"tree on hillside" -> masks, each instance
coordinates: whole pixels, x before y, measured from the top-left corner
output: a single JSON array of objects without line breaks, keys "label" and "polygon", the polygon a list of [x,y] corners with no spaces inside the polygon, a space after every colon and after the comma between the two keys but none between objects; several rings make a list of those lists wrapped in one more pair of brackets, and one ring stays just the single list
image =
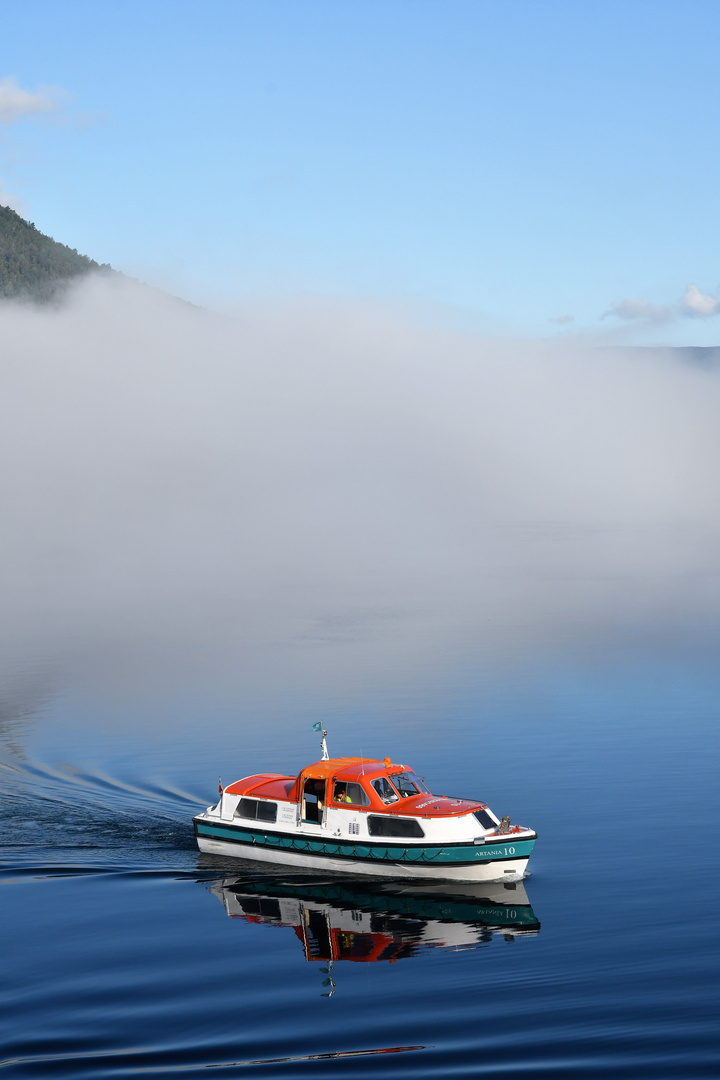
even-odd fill
[{"label": "tree on hillside", "polygon": [[39,232],[34,224],[26,221],[10,208],[0,206],[0,298],[28,299],[42,303],[58,297],[71,279],[89,272],[112,269],[106,264],[101,265],[91,259]]}]

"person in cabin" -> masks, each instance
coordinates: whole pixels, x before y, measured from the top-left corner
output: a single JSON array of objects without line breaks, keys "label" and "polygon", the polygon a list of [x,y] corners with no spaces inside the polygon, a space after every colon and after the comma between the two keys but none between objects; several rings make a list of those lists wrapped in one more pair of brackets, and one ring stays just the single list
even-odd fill
[{"label": "person in cabin", "polygon": [[348,796],[346,788],[342,785],[338,785],[335,790],[335,801],[340,802],[351,802],[351,800]]}]

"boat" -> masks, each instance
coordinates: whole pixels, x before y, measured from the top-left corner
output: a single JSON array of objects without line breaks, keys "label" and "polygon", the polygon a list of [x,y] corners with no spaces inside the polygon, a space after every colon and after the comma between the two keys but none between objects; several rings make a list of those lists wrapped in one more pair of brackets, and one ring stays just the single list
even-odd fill
[{"label": "boat", "polygon": [[485,802],[432,794],[409,765],[393,763],[390,758],[330,757],[327,750],[326,733],[323,729],[322,758],[292,776],[274,773],[253,774],[224,787],[220,781],[218,802],[192,818],[200,852],[307,869],[385,877],[477,882],[522,880],[538,834],[528,827],[512,824],[509,816],[497,817]]},{"label": "boat", "polygon": [[522,883],[462,884],[365,881],[361,883],[304,877],[262,878],[247,876],[219,878],[209,884],[209,891],[221,901],[228,916],[245,922],[292,928],[300,941],[307,961],[368,963],[391,962],[416,956],[427,949],[465,950],[489,945],[495,939],[513,940],[538,934],[540,926]]}]

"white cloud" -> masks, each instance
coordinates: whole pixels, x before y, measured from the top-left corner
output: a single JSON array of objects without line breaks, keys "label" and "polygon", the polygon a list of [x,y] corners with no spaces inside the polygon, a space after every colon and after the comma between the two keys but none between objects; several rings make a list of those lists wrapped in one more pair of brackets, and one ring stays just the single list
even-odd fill
[{"label": "white cloud", "polygon": [[613,303],[608,311],[604,313],[602,317],[615,317],[625,320],[643,320],[653,322],[668,322],[674,317],[674,308],[670,305],[658,305],[635,299],[628,298],[618,303]]},{"label": "white cloud", "polygon": [[22,88],[14,77],[7,77],[0,80],[0,124],[11,124],[24,117],[55,113],[59,107],[59,99],[63,94],[57,87],[41,86],[34,91],[29,91]]},{"label": "white cloud", "polygon": [[[15,77],[8,76],[0,79],[0,126],[9,126],[25,118],[46,119],[57,117],[64,99],[69,95],[59,87],[42,85],[31,91],[21,87]],[[22,198],[7,190],[0,178],[0,205],[9,207],[21,215],[26,217],[26,208]]]},{"label": "white cloud", "polygon": [[695,285],[691,283],[687,287],[681,301],[682,314],[689,317],[699,317],[704,318],[720,314],[720,299],[704,293]]},{"label": "white cloud", "polygon": [[720,298],[702,292],[697,285],[690,283],[677,303],[659,305],[632,298],[628,298],[612,304],[610,309],[603,314],[602,318],[613,317],[628,321],[641,321],[653,323],[664,323],[683,318],[706,318],[720,314]]}]

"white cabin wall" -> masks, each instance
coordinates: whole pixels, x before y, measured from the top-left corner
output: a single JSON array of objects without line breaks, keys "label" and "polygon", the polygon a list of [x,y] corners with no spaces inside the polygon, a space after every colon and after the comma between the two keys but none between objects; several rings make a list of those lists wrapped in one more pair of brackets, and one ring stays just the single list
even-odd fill
[{"label": "white cabin wall", "polygon": [[349,822],[357,822],[360,827],[358,837],[367,838],[368,834],[366,820],[367,814],[359,812],[356,808],[341,809],[328,805],[326,813],[326,826],[323,832],[332,835],[337,835],[341,838],[346,838],[351,835],[348,828]]},{"label": "white cabin wall", "polygon": [[279,801],[276,827],[282,831],[296,828],[300,819],[299,814],[299,808],[297,803]]},{"label": "white cabin wall", "polygon": [[463,815],[459,817],[446,818],[439,817],[419,819],[427,838],[441,842],[452,842],[471,841],[477,837],[483,836],[485,831],[473,815]]},{"label": "white cabin wall", "polygon": [[[355,838],[359,840],[375,842],[381,839],[391,840],[393,838],[370,837],[367,822],[369,812],[355,807],[340,808],[328,805],[325,811],[325,825],[317,829],[310,826],[307,830],[308,835],[336,836],[343,839]],[[447,842],[466,842],[485,835],[485,831],[472,814],[459,817],[439,817],[425,818],[420,815],[401,815],[419,820],[427,841],[440,843]],[[278,812],[276,824],[270,827],[283,831],[294,832],[298,827],[298,804],[278,801]],[[232,821],[241,796],[224,793],[217,812],[222,820]],[[358,825],[358,833],[350,833],[348,826],[352,822]]]},{"label": "white cabin wall", "polygon": [[240,800],[240,796],[232,794],[223,793],[222,799],[220,801],[220,817],[224,820],[231,820]]},{"label": "white cabin wall", "polygon": [[305,904],[301,900],[294,898],[280,898],[279,901],[281,921],[285,924],[291,926],[303,926]]},{"label": "white cabin wall", "polygon": [[[472,815],[448,818],[439,817],[425,818],[419,815],[406,814],[400,817],[414,818],[419,821],[427,840],[440,843],[470,841],[484,835],[485,831]],[[367,822],[370,811],[360,811],[354,808],[343,808],[327,807],[327,825],[323,832],[343,838],[347,838],[354,835],[359,839],[375,842],[402,838],[389,838],[370,837]],[[359,833],[350,835],[348,827],[350,822],[357,822],[359,826]],[[418,842],[413,837],[411,842]]]}]

